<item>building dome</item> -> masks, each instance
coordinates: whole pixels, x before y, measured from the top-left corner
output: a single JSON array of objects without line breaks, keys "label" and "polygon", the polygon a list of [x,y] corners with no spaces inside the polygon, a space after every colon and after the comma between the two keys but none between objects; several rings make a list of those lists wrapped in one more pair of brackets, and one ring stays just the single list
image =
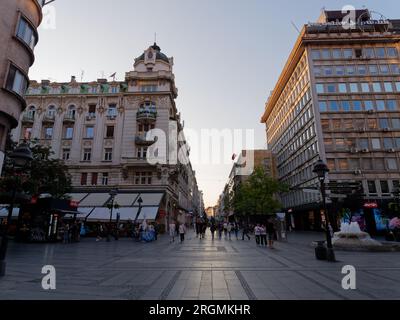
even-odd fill
[{"label": "building dome", "polygon": [[[169,59],[165,54],[161,52],[161,48],[155,43],[149,48],[153,49],[156,53],[156,60],[161,60],[167,63],[170,63]],[[145,56],[146,52],[141,55],[141,56],[136,59],[137,62],[144,61],[145,61]]]}]

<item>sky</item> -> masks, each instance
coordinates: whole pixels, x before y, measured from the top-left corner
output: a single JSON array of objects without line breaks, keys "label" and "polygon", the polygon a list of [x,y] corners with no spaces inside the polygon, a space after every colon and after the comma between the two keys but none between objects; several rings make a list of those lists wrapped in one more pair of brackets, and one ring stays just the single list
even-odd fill
[{"label": "sky", "polygon": [[[134,59],[152,44],[157,33],[157,43],[168,57],[174,57],[174,72],[179,93],[177,106],[185,123],[185,130],[200,134],[202,130],[254,130],[254,148],[266,149],[265,127],[260,122],[268,96],[273,89],[298,35],[295,25],[299,30],[306,22],[317,20],[322,8],[339,10],[349,4],[357,8],[366,7],[389,18],[398,18],[399,5],[397,0],[373,1],[333,1],[309,0],[305,1],[235,0],[154,0],[150,1],[136,0],[57,0],[48,6],[42,25],[39,30],[40,40],[35,50],[36,60],[28,75],[33,80],[69,81],[73,74],[78,80],[91,81],[117,73],[116,80],[124,80],[125,72],[133,70]],[[212,149],[202,147],[191,140],[191,155],[199,186],[204,193],[205,207],[215,205],[228,179],[232,166],[232,153],[241,151],[240,145],[220,155],[218,161],[211,161]]]}]

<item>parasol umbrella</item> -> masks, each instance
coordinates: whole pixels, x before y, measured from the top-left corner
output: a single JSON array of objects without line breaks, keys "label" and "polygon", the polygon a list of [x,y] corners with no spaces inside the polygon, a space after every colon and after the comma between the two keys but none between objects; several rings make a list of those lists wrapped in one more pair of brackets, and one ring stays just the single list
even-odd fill
[{"label": "parasol umbrella", "polygon": [[398,229],[396,228],[400,229],[400,220],[397,216],[396,218],[394,218],[390,221],[389,225],[390,229]]}]

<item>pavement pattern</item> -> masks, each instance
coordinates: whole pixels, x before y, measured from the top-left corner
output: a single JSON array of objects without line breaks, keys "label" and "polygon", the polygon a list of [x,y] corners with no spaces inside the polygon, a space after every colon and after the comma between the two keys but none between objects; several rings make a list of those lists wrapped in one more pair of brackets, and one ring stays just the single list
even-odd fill
[{"label": "pavement pattern", "polygon": [[[170,243],[168,236],[161,236],[157,242],[149,243],[139,243],[129,239],[109,242],[104,241],[98,242],[93,239],[84,239],[78,244],[10,244],[7,260],[7,275],[0,279],[0,299],[79,300],[97,299],[138,300],[294,300],[355,300],[400,299],[400,252],[373,253],[336,251],[336,257],[339,262],[333,263],[316,260],[311,242],[315,240],[323,240],[323,233],[289,233],[287,242],[275,243],[275,250],[256,246],[254,237],[249,241],[221,239],[212,241],[210,233],[204,240],[197,239],[194,232],[190,231],[184,243]],[[42,277],[41,270],[44,265],[53,265],[56,270],[56,290],[45,291],[42,287]],[[342,268],[346,265],[352,265],[357,269],[356,290],[343,290],[342,285]]]}]

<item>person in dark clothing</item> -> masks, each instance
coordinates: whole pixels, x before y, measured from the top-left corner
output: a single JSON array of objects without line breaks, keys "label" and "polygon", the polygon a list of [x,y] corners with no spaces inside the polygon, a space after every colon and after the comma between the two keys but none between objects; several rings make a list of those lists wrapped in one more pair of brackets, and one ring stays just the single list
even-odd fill
[{"label": "person in dark clothing", "polygon": [[214,240],[215,233],[216,229],[216,226],[213,222],[210,227],[210,229],[212,236],[212,240]]},{"label": "person in dark clothing", "polygon": [[243,241],[245,240],[245,236],[247,236],[248,240],[251,240],[251,237],[249,235],[249,227],[246,223],[243,227],[242,239]]}]

